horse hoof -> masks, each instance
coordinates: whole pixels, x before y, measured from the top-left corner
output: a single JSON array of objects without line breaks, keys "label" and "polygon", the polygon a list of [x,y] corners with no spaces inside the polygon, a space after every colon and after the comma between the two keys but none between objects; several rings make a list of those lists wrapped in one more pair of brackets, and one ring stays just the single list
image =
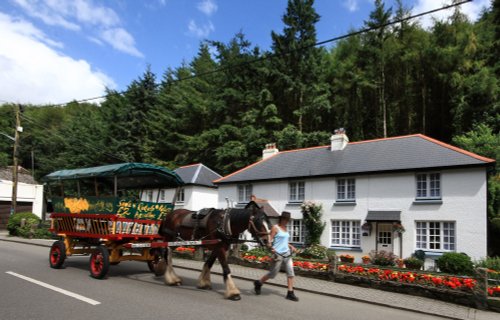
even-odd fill
[{"label": "horse hoof", "polygon": [[210,290],[213,288],[209,285],[205,285],[203,286],[198,286],[198,289],[206,290]]},{"label": "horse hoof", "polygon": [[228,299],[233,301],[237,301],[241,300],[241,296],[238,294],[236,295],[234,295],[228,298]]}]

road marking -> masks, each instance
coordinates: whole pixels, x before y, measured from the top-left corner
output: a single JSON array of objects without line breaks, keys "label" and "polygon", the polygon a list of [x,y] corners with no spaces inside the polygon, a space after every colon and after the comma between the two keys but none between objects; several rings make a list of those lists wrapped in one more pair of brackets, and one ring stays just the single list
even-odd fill
[{"label": "road marking", "polygon": [[22,279],[33,283],[38,285],[49,289],[63,294],[88,303],[92,305],[98,305],[101,303],[100,302],[69,291],[59,288],[43,282],[24,276],[11,271],[7,271],[6,273],[11,275]]}]

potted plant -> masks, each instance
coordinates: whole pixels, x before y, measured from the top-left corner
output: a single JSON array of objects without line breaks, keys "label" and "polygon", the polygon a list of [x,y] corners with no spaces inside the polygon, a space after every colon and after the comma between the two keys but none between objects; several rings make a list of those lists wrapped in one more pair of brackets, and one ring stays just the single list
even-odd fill
[{"label": "potted plant", "polygon": [[362,255],[362,260],[363,264],[368,264],[372,261],[371,260],[370,256],[366,255],[364,255],[363,257]]},{"label": "potted plant", "polygon": [[354,256],[347,254],[344,254],[340,255],[340,261],[342,262],[353,263],[354,261]]},{"label": "potted plant", "polygon": [[395,261],[397,266],[399,267],[397,268],[404,268],[405,264],[405,260],[401,258],[397,258]]},{"label": "potted plant", "polygon": [[405,232],[405,230],[404,226],[400,223],[394,223],[393,226],[393,232],[395,232],[401,234]]}]

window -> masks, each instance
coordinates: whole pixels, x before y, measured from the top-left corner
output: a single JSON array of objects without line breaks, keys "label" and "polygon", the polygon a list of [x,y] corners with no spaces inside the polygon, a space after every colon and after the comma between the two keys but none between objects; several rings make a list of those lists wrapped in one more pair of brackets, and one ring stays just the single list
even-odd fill
[{"label": "window", "polygon": [[290,182],[289,185],[289,202],[303,202],[305,197],[305,182],[301,181],[299,182]]},{"label": "window", "polygon": [[153,202],[153,192],[152,190],[148,190],[147,193],[146,198],[147,196],[147,202]]},{"label": "window", "polygon": [[251,184],[247,184],[245,185],[238,185],[238,202],[241,203],[246,203],[251,201],[252,191],[252,186]]},{"label": "window", "polygon": [[455,251],[455,222],[416,222],[416,245],[417,249],[433,250],[440,251]]},{"label": "window", "polygon": [[164,201],[166,200],[165,191],[166,190],[160,190],[159,199],[160,201]]},{"label": "window", "polygon": [[185,200],[185,190],[184,188],[180,188],[177,194],[176,201],[176,202],[181,203],[183,203]]},{"label": "window", "polygon": [[287,227],[288,232],[289,230],[290,238],[290,242],[293,243],[301,243],[301,244],[305,242],[306,231],[304,226],[303,224],[303,220],[299,219],[293,219],[288,222]]},{"label": "window", "polygon": [[347,221],[339,220],[331,220],[331,246],[360,247],[360,221],[355,221],[345,220]]},{"label": "window", "polygon": [[348,201],[352,202],[355,201],[356,195],[355,183],[355,179],[338,179],[337,182],[337,201]]},{"label": "window", "polygon": [[429,174],[416,174],[416,199],[441,199],[441,190],[440,173],[431,173]]}]

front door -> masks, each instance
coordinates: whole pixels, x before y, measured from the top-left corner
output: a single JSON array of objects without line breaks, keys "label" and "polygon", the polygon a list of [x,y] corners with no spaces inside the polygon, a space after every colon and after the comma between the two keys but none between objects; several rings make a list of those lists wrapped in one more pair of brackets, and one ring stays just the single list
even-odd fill
[{"label": "front door", "polygon": [[389,252],[393,252],[393,237],[392,224],[386,223],[379,223],[378,225],[377,240],[377,251],[379,251],[384,250]]}]

